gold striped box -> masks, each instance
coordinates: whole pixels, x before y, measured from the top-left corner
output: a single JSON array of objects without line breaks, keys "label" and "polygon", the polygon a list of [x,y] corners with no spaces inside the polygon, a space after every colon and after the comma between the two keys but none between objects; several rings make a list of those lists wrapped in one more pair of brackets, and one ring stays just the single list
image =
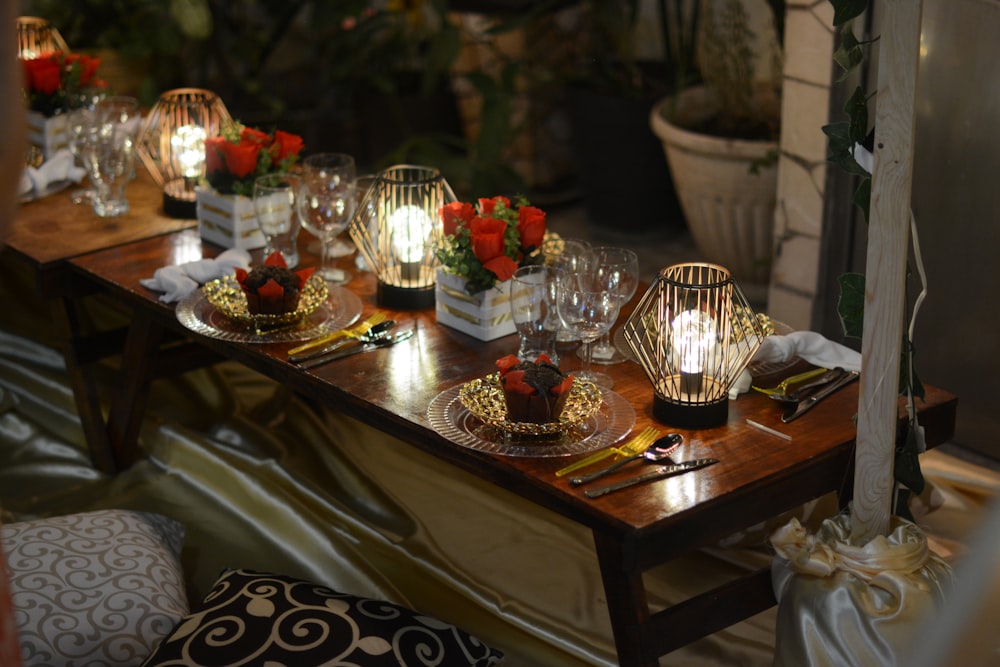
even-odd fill
[{"label": "gold striped box", "polygon": [[484,341],[488,341],[515,333],[516,329],[512,318],[510,302],[511,281],[500,282],[493,288],[471,295],[465,291],[465,279],[454,275],[443,269],[438,268],[435,292],[436,300],[436,313],[438,322]]},{"label": "gold striped box", "polygon": [[267,243],[258,226],[252,199],[241,195],[223,195],[207,187],[197,187],[196,192],[196,208],[200,237],[222,247],[249,250],[264,247]]}]

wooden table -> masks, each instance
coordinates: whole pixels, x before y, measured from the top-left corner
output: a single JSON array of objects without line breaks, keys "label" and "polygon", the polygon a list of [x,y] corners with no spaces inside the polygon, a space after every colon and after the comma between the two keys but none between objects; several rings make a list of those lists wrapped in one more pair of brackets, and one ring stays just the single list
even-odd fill
[{"label": "wooden table", "polygon": [[83,254],[193,227],[197,221],[169,218],[162,214],[162,193],[145,170],[139,167],[135,181],[126,186],[126,194],[131,211],[119,217],[103,218],[96,215],[89,204],[73,204],[67,192],[60,192],[19,206],[2,252],[27,264],[34,277],[39,295],[51,305],[50,311],[63,343],[68,374],[86,438],[90,446],[95,465],[101,470],[110,471],[114,468],[106,433],[100,398],[94,390],[96,382],[92,374],[95,361],[111,353],[120,352],[125,331],[109,331],[90,336],[81,323],[80,300],[90,288],[89,283],[69,280],[66,260]]},{"label": "wooden table", "polygon": [[[573,459],[501,457],[457,445],[434,431],[426,413],[428,405],[440,392],[493,371],[493,362],[515,347],[513,336],[484,343],[437,323],[433,311],[389,312],[397,321],[416,324],[417,334],[407,342],[369,354],[356,355],[304,372],[285,360],[289,344],[240,344],[198,336],[195,344],[221,357],[238,361],[331,408],[344,410],[361,420],[414,446],[584,525],[593,531],[620,665],[657,665],[657,657],[774,605],[768,569],[762,570],[653,615],[647,603],[642,573],[681,554],[715,543],[720,539],[829,492],[849,490],[858,394],[856,383],[831,396],[804,417],[788,425],[780,423],[780,406],[754,392],[731,402],[728,424],[698,431],[680,430],[688,441],[683,457],[714,456],[722,462],[707,469],[590,500],[554,472]],[[80,280],[103,289],[132,312],[132,324],[124,354],[122,383],[109,417],[109,431],[118,462],[129,463],[146,392],[164,335],[189,333],[177,321],[173,307],[158,302],[156,296],[138,283],[198,241],[196,234],[185,232],[149,238],[72,259],[70,264]],[[637,414],[636,430],[652,425],[662,431],[675,430],[652,419],[650,386],[638,365],[626,363],[605,368],[615,381],[614,391],[631,403]],[[930,386],[920,407],[929,445],[941,443],[953,434],[956,398]],[[375,310],[373,276],[356,271],[349,287],[363,299],[364,316]],[[747,417],[790,435],[789,442],[746,425]],[[577,358],[568,353],[565,366],[573,368]],[[219,250],[205,247],[206,256]]]}]

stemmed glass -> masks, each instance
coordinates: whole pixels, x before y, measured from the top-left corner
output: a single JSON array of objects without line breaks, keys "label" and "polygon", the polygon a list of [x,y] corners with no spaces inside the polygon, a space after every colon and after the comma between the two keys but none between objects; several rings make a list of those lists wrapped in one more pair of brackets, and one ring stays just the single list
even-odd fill
[{"label": "stemmed glass", "polygon": [[[591,246],[587,241],[579,239],[571,239],[554,238],[546,240],[542,245],[541,256],[543,263],[557,270],[566,270],[572,273],[577,273],[590,266],[594,257]],[[555,321],[551,325],[557,330],[556,337],[556,343],[570,343],[579,339],[561,323],[557,313],[553,313]]]},{"label": "stemmed glass", "polygon": [[276,251],[280,251],[288,268],[295,268],[299,262],[297,243],[300,223],[295,204],[297,194],[300,188],[300,179],[295,175],[284,173],[275,173],[258,177],[254,183],[253,202],[258,224],[266,242],[265,257],[269,256]]},{"label": "stemmed glass", "polygon": [[[600,281],[608,285],[614,292],[620,307],[624,306],[634,295],[638,287],[639,279],[638,255],[632,250],[618,247],[602,246],[593,249],[595,268]],[[628,359],[611,342],[611,334],[609,329],[592,348],[592,363],[603,364],[616,364]]]},{"label": "stemmed glass", "polygon": [[129,211],[129,206],[124,189],[133,176],[136,139],[140,128],[141,116],[138,99],[119,96],[106,98],[98,102],[93,112],[86,117],[78,145],[95,191],[92,200],[95,213],[103,217],[119,216]]},{"label": "stemmed glass", "polygon": [[578,378],[609,388],[613,387],[613,381],[607,374],[593,371],[591,367],[591,353],[592,344],[608,331],[616,320],[619,312],[619,301],[614,292],[594,270],[586,270],[575,273],[561,268],[557,277],[557,310],[563,325],[572,333],[579,337],[584,347],[583,363],[580,371],[576,374]]},{"label": "stemmed glass", "polygon": [[[67,146],[74,157],[74,162],[86,170],[88,166],[86,161],[84,152],[89,133],[95,129],[92,118],[98,103],[106,97],[105,91],[98,89],[85,91],[76,98],[75,105],[66,115],[67,121]],[[74,189],[69,194],[71,201],[75,204],[80,204],[92,201],[95,194],[95,186],[91,183],[86,187]]]},{"label": "stemmed glass", "polygon": [[333,243],[338,235],[347,227],[357,206],[355,161],[350,155],[339,153],[319,153],[303,160],[301,187],[297,201],[300,218],[304,227],[320,240],[321,262],[318,272],[327,282],[342,283],[350,281],[350,273],[331,265]]}]

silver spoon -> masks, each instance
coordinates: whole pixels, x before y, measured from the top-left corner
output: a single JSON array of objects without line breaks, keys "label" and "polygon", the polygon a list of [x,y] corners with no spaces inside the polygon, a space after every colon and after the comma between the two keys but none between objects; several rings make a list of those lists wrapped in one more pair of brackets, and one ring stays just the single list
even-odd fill
[{"label": "silver spoon", "polygon": [[768,394],[771,399],[784,403],[796,403],[806,396],[809,390],[829,383],[843,376],[845,372],[843,368],[838,367],[829,371],[816,380],[800,387],[795,391],[789,394]]},{"label": "silver spoon", "polygon": [[670,433],[657,440],[642,452],[625,458],[609,466],[585,475],[574,477],[569,480],[571,485],[576,486],[595,480],[620,468],[629,462],[641,459],[653,462],[665,460],[679,447],[683,440],[682,435],[675,433]]}]

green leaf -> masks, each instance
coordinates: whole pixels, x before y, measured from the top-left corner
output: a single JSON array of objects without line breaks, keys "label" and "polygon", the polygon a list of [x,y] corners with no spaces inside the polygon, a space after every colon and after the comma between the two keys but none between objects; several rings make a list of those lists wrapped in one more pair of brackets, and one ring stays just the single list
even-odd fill
[{"label": "green leaf", "polygon": [[868,4],[868,0],[830,0],[831,4],[834,8],[834,12],[833,25],[839,26],[861,15],[867,8]]},{"label": "green leaf", "polygon": [[868,115],[867,98],[862,88],[858,85],[845,105],[844,110],[847,114],[849,118],[849,135],[851,143],[859,143],[863,142],[869,132],[868,123]]},{"label": "green leaf", "polygon": [[847,273],[840,276],[838,280],[840,287],[840,298],[838,304],[838,310],[845,336],[862,339],[865,298],[865,275],[856,273]]}]

